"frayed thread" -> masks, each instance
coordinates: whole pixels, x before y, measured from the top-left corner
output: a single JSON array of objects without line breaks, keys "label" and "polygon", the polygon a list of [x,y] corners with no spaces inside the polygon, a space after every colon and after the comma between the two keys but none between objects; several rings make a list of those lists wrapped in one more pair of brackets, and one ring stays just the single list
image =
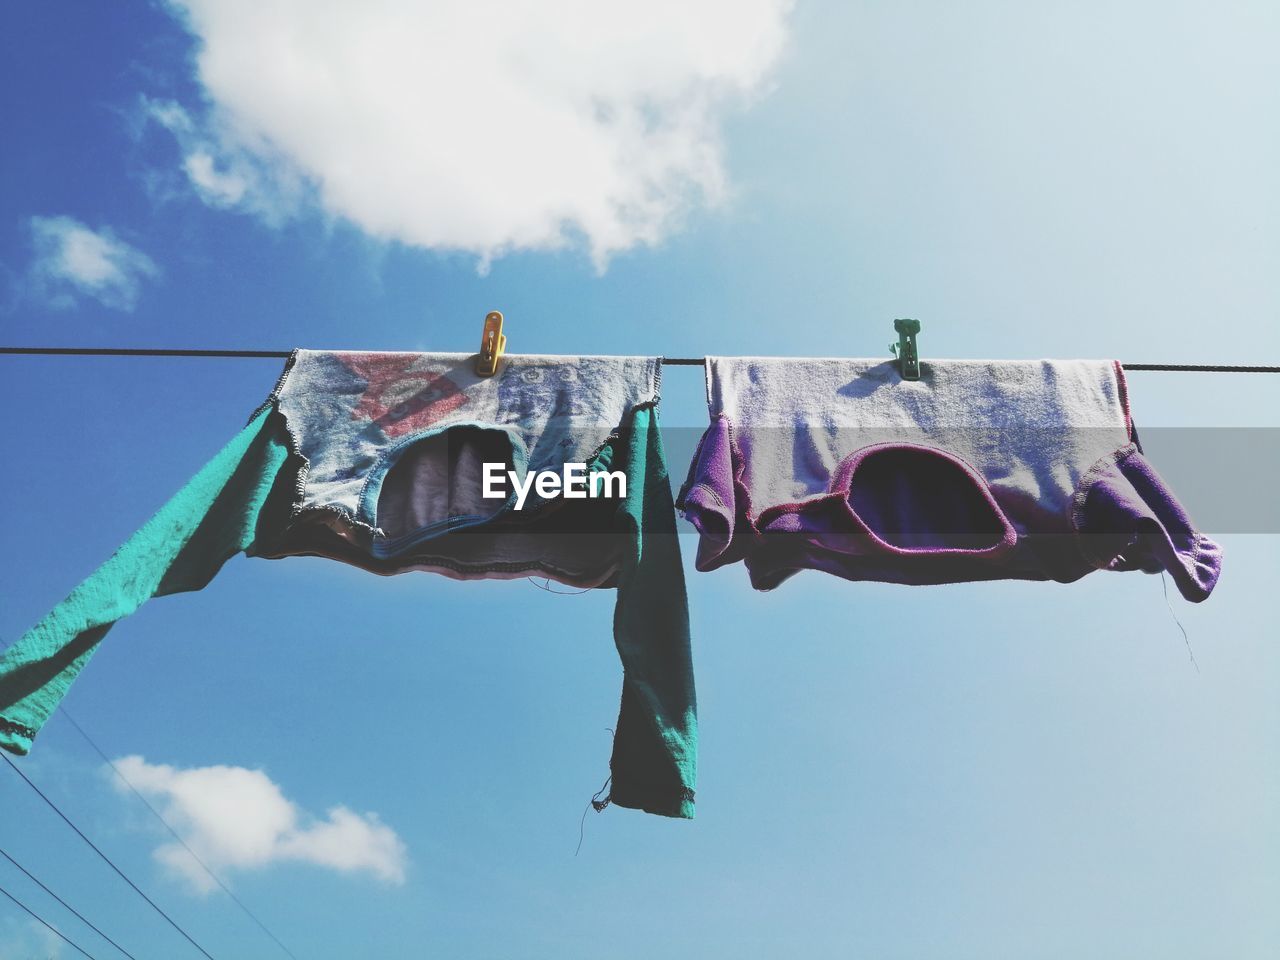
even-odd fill
[{"label": "frayed thread", "polygon": [[[611,785],[611,775],[602,787],[592,798],[590,802],[591,807],[598,813],[603,811],[611,802],[611,794],[606,793]],[[601,799],[602,794],[607,794]]]},{"label": "frayed thread", "polygon": [[544,583],[539,583],[536,578],[531,576],[525,578],[531,583],[539,589],[551,594],[561,596],[575,596],[584,594],[599,588],[591,587],[567,591],[552,589],[550,585],[552,580],[548,577],[543,577]]},{"label": "frayed thread", "polygon": [[577,857],[583,842],[585,830],[585,821],[588,811],[593,809],[598,813],[604,810],[611,802],[610,796],[606,795],[601,800],[601,794],[607,794],[611,784],[611,774],[602,786],[593,796],[584,810],[580,822],[580,833],[577,847],[573,856]]},{"label": "frayed thread", "polygon": [[1168,609],[1175,623],[1181,631],[1190,661],[1197,673],[1201,673],[1189,640],[1189,636],[1171,604],[1168,593],[1165,571],[1161,569],[1160,573],[1164,598]]}]

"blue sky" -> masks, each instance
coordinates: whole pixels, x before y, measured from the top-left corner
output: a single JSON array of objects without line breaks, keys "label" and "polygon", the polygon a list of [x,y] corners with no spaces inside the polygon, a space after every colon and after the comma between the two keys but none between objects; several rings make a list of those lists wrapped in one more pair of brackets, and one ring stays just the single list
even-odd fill
[{"label": "blue sky", "polygon": [[[800,3],[543,5],[537,17],[492,4],[417,14],[394,2],[304,17],[297,2],[9,5],[0,36],[0,342],[19,345],[472,350],[486,310],[504,310],[513,352],[883,356],[894,316],[920,316],[925,357],[1099,357],[1168,362],[1275,362],[1280,355],[1280,52],[1275,4]],[[771,594],[753,594],[740,567],[698,575],[685,537],[702,732],[698,820],[685,823],[614,809],[590,818],[576,859],[581,810],[605,775],[621,674],[610,636],[612,593],[552,597],[528,583],[460,583],[422,575],[382,579],[323,560],[233,560],[204,592],[156,601],[115,629],[66,704],[111,758],[129,758],[180,820],[179,772],[227,767],[207,794],[236,799],[230,827],[202,838],[228,884],[300,958],[872,955],[887,958],[1270,957],[1280,942],[1280,658],[1275,645],[1276,507],[1258,504],[1269,521],[1217,530],[1227,559],[1219,588],[1203,606],[1173,601],[1200,664],[1194,670],[1156,578],[1097,574],[1073,585],[1001,583],[911,589],[802,575]],[[0,401],[7,412],[0,643],[18,636],[103,560],[241,426],[279,374],[278,361],[0,358]],[[217,958],[283,956],[228,899],[163,861],[167,834],[60,715],[22,767]],[[138,956],[195,956],[9,772],[0,769],[0,845]],[[1129,378],[1140,427],[1277,427],[1277,378],[1147,373]],[[1193,516],[1216,517],[1259,480],[1211,470],[1180,490]],[[696,429],[706,421],[699,373],[682,367],[664,377],[663,423]],[[101,957],[114,954],[2,861],[0,882]],[[60,955],[7,903],[0,903],[0,959]],[[369,855],[352,866],[327,860],[316,837],[349,810]]]}]

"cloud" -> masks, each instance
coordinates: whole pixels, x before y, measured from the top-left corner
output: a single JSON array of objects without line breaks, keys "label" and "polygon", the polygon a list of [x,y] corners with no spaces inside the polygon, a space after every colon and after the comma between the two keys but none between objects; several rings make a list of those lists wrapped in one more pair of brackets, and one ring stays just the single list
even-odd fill
[{"label": "cloud", "polygon": [[207,201],[213,205],[234,206],[242,201],[249,188],[249,181],[242,175],[234,171],[220,171],[212,154],[203,150],[195,150],[185,156],[184,169],[190,181]]},{"label": "cloud", "polygon": [[[145,131],[148,124],[155,124],[169,133],[176,142],[182,155],[181,174],[200,199],[211,207],[242,210],[258,216],[272,226],[278,226],[297,212],[305,196],[305,185],[293,166],[262,143],[255,151],[239,145],[236,134],[219,128],[215,115],[199,123],[179,103],[152,99],[144,96],[139,101],[139,131]],[[155,193],[168,199],[175,193],[172,175],[148,171]]]},{"label": "cloud", "polygon": [[[262,771],[232,766],[214,766],[183,769],[148,762],[136,754],[115,761],[116,768],[140,793],[160,801],[161,811],[199,858],[224,879],[229,872],[262,869],[278,862],[302,862],[342,872],[366,872],[391,885],[404,883],[408,854],[397,834],[374,814],[358,814],[343,806],[332,807],[323,820],[308,816],[284,796],[279,787]],[[168,842],[154,850],[154,857],[189,882],[197,892],[210,892],[216,884],[181,844]]]},{"label": "cloud", "polygon": [[325,211],[347,218],[375,237],[433,249],[471,252],[484,261],[515,250],[553,250],[583,243],[601,270],[611,254],[660,241],[698,204],[717,205],[728,196],[721,129],[724,119],[763,91],[784,46],[791,0],[524,0],[448,0],[426,4],[405,0],[316,5],[310,0],[169,0],[169,6],[198,40],[194,64],[210,106],[197,121],[173,103],[147,104],[152,116],[177,137],[190,184],[208,204],[271,214],[296,201],[301,183]]},{"label": "cloud", "polygon": [[150,257],[117,237],[110,228],[104,227],[96,231],[76,219],[66,216],[35,216],[29,222],[35,256],[28,274],[29,288],[34,295],[57,307],[73,306],[78,296],[88,296],[111,308],[131,311],[136,304],[142,282],[159,276],[159,269]]},{"label": "cloud", "polygon": [[[5,918],[0,924],[0,958],[38,957],[42,960],[59,960],[63,955],[64,942],[54,933],[36,920],[28,917],[6,899],[4,903],[16,916]],[[28,898],[19,896],[26,904],[33,907]]]}]

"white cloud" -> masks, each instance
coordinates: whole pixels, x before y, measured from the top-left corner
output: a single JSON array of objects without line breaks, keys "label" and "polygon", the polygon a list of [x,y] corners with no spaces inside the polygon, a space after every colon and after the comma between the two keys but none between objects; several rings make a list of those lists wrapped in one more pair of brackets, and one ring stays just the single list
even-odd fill
[{"label": "white cloud", "polygon": [[[182,171],[188,183],[206,204],[217,208],[245,210],[276,226],[296,212],[304,193],[300,176],[290,164],[278,157],[263,143],[256,152],[237,145],[237,137],[221,129],[213,117],[200,124],[178,103],[142,97],[139,104],[143,130],[148,122],[157,124],[173,136],[183,156]],[[163,174],[156,183],[161,194],[168,195],[172,190]]]},{"label": "white cloud", "polygon": [[95,231],[76,219],[66,216],[45,217],[35,216],[29,221],[35,257],[29,271],[30,286],[33,293],[55,306],[64,307],[73,305],[77,295],[89,296],[112,308],[130,311],[135,306],[142,281],[159,275],[159,269],[148,256],[119,238],[107,226]]},{"label": "white cloud", "polygon": [[234,171],[226,172],[219,170],[212,155],[204,150],[196,150],[185,156],[184,169],[192,183],[206,200],[214,205],[222,205],[233,206],[241,202],[248,188],[248,182],[245,177]]},{"label": "white cloud", "polygon": [[[7,917],[0,925],[0,958],[39,958],[43,960],[59,960],[63,955],[64,942],[55,934],[36,920],[22,913],[6,899],[2,901],[17,916]],[[33,906],[26,897],[19,897],[29,906]]]},{"label": "white cloud", "polygon": [[727,193],[720,128],[724,117],[762,91],[784,44],[791,0],[454,0],[426,4],[408,0],[316,4],[311,0],[168,0],[198,41],[195,66],[212,107],[198,123],[173,104],[149,104],[153,116],[174,133],[184,153],[186,173],[199,195],[212,205],[278,213],[278,191],[288,199],[303,178],[326,211],[348,218],[372,235],[423,247],[472,252],[484,262],[507,251],[560,249],[581,238],[601,269],[611,254],[661,240],[693,205],[720,203]]},{"label": "white cloud", "polygon": [[[162,813],[201,860],[224,878],[229,871],[261,869],[278,862],[300,861],[342,872],[366,872],[391,885],[404,883],[407,860],[406,848],[395,832],[374,814],[358,814],[343,806],[332,807],[323,820],[308,816],[284,796],[280,789],[263,771],[231,766],[214,766],[184,769],[149,763],[139,756],[129,756],[114,762],[119,771],[138,791],[160,801]],[[209,892],[216,884],[179,843],[167,843],[154,850],[155,858],[184,878],[199,892]]]}]

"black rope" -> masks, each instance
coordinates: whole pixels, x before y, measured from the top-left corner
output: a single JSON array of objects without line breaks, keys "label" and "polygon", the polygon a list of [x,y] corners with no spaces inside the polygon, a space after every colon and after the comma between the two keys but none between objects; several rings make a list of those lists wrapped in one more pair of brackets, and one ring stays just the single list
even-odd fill
[{"label": "black rope", "polygon": [[[1122,362],[1121,366],[1128,371],[1196,372],[1247,373],[1280,373],[1280,366],[1252,365],[1177,364],[1162,364]],[[705,364],[705,358],[673,358],[665,357],[661,359],[664,365],[699,366]]]},{"label": "black rope", "polygon": [[99,848],[70,820],[50,798],[43,793],[9,757],[4,751],[0,749],[0,756],[57,815],[146,902],[208,960],[215,959],[162,909],[152,900]]},{"label": "black rope", "polygon": [[1195,372],[1245,373],[1280,373],[1280,366],[1252,365],[1173,364],[1121,363],[1122,367],[1128,371],[1162,371]]},{"label": "black rope", "polygon": [[[118,348],[0,347],[0,355],[95,356],[134,357],[254,358],[286,359],[293,351],[186,349]],[[1120,366],[1129,371],[1244,373],[1280,373],[1280,365],[1202,364],[1169,364],[1124,362]],[[705,357],[689,358],[663,357],[660,362],[668,366],[702,366],[705,362]]]},{"label": "black rope", "polygon": [[82,356],[184,357],[244,358],[288,358],[292,351],[167,349],[119,348],[60,348],[38,347],[0,347],[0,354],[19,355]]}]

